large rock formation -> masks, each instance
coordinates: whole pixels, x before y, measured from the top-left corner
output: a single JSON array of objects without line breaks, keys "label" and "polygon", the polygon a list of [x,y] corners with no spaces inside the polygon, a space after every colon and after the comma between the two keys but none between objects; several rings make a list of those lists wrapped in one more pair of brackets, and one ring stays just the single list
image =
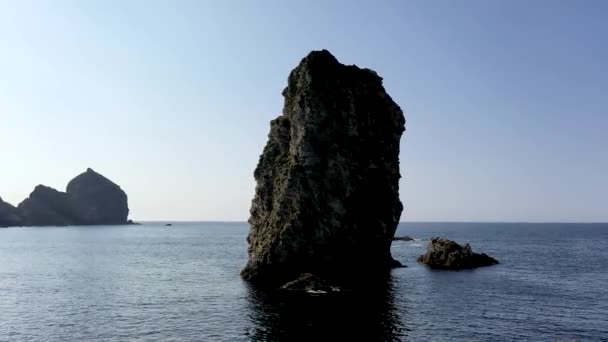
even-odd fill
[{"label": "large rock formation", "polygon": [[67,186],[67,194],[70,201],[78,214],[80,224],[126,224],[129,211],[126,193],[117,185],[103,176],[89,168],[86,172],[81,174],[69,182]]},{"label": "large rock formation", "polygon": [[25,219],[25,226],[61,226],[79,224],[79,218],[72,204],[69,200],[67,194],[43,185],[38,185],[26,200],[20,203],[18,207]]},{"label": "large rock formation", "polygon": [[129,211],[125,192],[117,185],[91,169],[87,169],[87,171],[70,181],[67,187],[67,192],[61,192],[46,186],[40,185],[36,187],[29,197],[19,204],[18,208],[24,220],[24,225],[31,226],[47,226],[121,224],[126,224]]},{"label": "large rock formation", "polygon": [[328,51],[312,51],[289,75],[288,86],[283,92],[285,100],[282,115],[272,121],[267,143],[254,174],[257,186],[251,209],[249,243],[249,261],[242,273],[245,279],[255,282],[282,282],[294,279],[300,274],[308,272],[327,278],[342,278],[374,272],[385,272],[395,264],[390,253],[390,245],[403,208],[398,196],[399,168],[399,145],[405,122],[402,111],[384,90],[381,78],[372,70],[340,64]]},{"label": "large rock formation", "polygon": [[23,224],[23,219],[19,210],[10,204],[5,202],[0,197],[0,227],[4,227],[19,226]]},{"label": "large rock formation", "polygon": [[498,264],[497,260],[483,253],[474,253],[468,243],[462,246],[455,242],[444,238],[435,237],[431,239],[428,245],[426,254],[419,256],[418,261],[427,265],[432,268],[437,269],[455,270],[476,268]]}]

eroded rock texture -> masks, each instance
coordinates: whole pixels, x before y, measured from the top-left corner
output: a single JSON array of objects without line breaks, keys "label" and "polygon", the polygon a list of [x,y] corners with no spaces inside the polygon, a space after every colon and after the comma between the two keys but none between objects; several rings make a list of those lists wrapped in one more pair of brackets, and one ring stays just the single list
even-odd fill
[{"label": "eroded rock texture", "polygon": [[249,243],[249,261],[242,273],[243,278],[256,282],[282,282],[294,279],[300,274],[308,272],[327,278],[358,276],[372,272],[384,272],[394,264],[390,252],[390,245],[403,208],[399,198],[399,141],[404,130],[405,120],[401,109],[384,90],[381,78],[372,70],[340,64],[328,51],[312,51],[289,75],[287,88],[283,91],[284,101],[283,114],[272,121],[267,143],[254,174],[257,186],[251,209]]},{"label": "eroded rock texture", "polygon": [[436,237],[431,239],[428,245],[426,254],[419,257],[418,261],[427,265],[432,268],[437,269],[455,270],[476,268],[498,264],[497,260],[483,253],[474,253],[468,243],[462,246],[450,239]]}]

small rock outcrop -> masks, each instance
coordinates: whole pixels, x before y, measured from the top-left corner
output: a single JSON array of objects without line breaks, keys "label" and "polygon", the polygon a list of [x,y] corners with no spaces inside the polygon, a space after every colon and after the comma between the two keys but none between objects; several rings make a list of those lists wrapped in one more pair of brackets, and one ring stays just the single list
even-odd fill
[{"label": "small rock outcrop", "polygon": [[5,202],[0,197],[0,227],[4,227],[21,226],[23,223],[23,218],[21,214],[17,208],[10,204]]},{"label": "small rock outcrop", "polygon": [[419,256],[418,261],[425,264],[434,269],[458,270],[463,269],[470,269],[498,264],[497,260],[483,253],[474,253],[468,243],[462,246],[455,242],[444,238],[434,237],[430,241],[428,245],[426,254]]},{"label": "small rock outcrop", "polygon": [[314,275],[315,274],[306,273],[301,275],[296,279],[287,283],[280,288],[281,290],[300,291],[317,294],[336,292],[340,291],[339,287],[331,284],[328,282]]},{"label": "small rock outcrop", "polygon": [[23,225],[30,226],[55,226],[78,225],[113,225],[126,224],[129,211],[125,192],[117,185],[91,169],[87,169],[87,171],[70,181],[65,193],[43,185],[38,185],[26,200],[20,203],[17,210],[21,217]]},{"label": "small rock outcrop", "polygon": [[118,224],[127,224],[127,220],[129,211],[126,193],[117,185],[105,177],[89,168],[88,167],[87,171],[79,175],[69,182],[66,190],[68,198],[77,213],[79,224],[86,225],[90,225],[94,224],[98,225],[105,224],[111,225]]},{"label": "small rock outcrop", "polygon": [[407,236],[394,237],[393,240],[396,241],[414,241],[415,239],[411,237],[406,235]]},{"label": "small rock outcrop", "polygon": [[402,111],[386,92],[382,84],[382,79],[372,70],[340,64],[327,50],[310,52],[289,75],[287,88],[283,91],[284,106],[282,115],[272,121],[267,142],[254,174],[257,185],[251,208],[249,242],[249,260],[242,274],[244,279],[254,282],[273,282],[282,284],[305,273],[312,273],[324,279],[353,276],[360,279],[371,272],[386,272],[394,263],[390,253],[390,246],[403,208],[399,198],[399,145],[405,122]]}]

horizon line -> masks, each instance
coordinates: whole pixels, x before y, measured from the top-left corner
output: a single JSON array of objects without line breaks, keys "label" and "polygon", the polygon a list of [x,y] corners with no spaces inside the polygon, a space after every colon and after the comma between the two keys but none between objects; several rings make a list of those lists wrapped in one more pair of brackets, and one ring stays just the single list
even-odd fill
[{"label": "horizon line", "polygon": [[[445,221],[441,220],[439,221],[399,221],[398,224],[405,223],[451,223],[474,224],[499,224],[503,223],[512,224],[608,224],[608,221],[456,221],[458,220],[450,221]],[[139,223],[249,223],[245,220],[133,220],[134,222]]]}]

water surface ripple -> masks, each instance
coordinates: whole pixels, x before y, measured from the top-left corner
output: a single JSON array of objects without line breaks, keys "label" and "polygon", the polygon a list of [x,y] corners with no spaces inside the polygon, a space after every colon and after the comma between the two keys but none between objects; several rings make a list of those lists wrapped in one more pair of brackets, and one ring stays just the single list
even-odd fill
[{"label": "water surface ripple", "polygon": [[[180,224],[165,228],[161,223],[122,227],[0,228],[0,341],[242,341],[347,340],[364,338],[368,341],[517,341],[521,340],[564,341],[600,341],[608,338],[608,225],[560,224],[408,223],[400,225],[398,234],[412,235],[419,241],[393,243],[393,255],[410,267],[393,271],[385,285],[365,292],[344,293],[336,296],[310,296],[270,293],[250,288],[238,276],[246,260],[246,238],[248,227],[245,223],[205,223]],[[501,265],[469,271],[451,272],[429,270],[415,262],[429,238],[436,235],[445,236],[460,242],[470,242],[474,248],[494,256],[501,261]]]}]

